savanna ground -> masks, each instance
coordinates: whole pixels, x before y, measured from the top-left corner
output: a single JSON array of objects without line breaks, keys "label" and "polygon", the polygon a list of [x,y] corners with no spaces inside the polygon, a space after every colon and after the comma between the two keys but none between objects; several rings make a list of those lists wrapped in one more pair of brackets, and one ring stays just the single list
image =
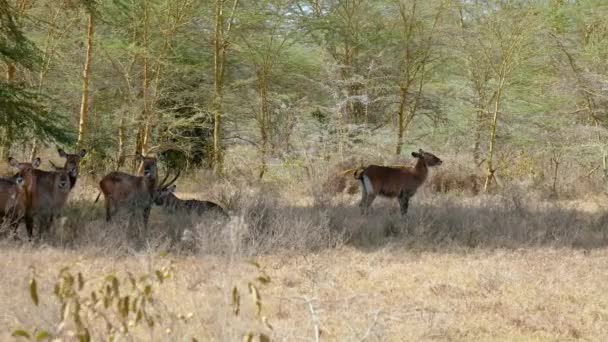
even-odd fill
[{"label": "savanna ground", "polygon": [[[93,340],[106,340],[112,335],[118,340],[236,341],[251,333],[255,340],[366,340],[370,341],[435,340],[484,341],[608,339],[608,275],[604,270],[608,260],[604,195],[599,191],[569,189],[566,181],[562,188],[570,191],[566,196],[548,196],[542,187],[512,183],[490,193],[475,196],[457,191],[435,193],[430,182],[415,196],[406,220],[401,217],[396,202],[378,198],[369,217],[359,215],[358,192],[331,194],[334,179],[322,182],[332,170],[316,168],[318,175],[286,169],[272,173],[264,184],[255,183],[237,169],[220,181],[205,172],[184,176],[178,183],[181,197],[217,200],[228,207],[233,217],[228,224],[210,218],[176,217],[154,207],[151,220],[152,239],[143,247],[135,244],[123,220],[105,224],[101,202],[94,205],[96,176],[83,177],[50,241],[37,245],[9,240],[0,242],[2,285],[0,289],[0,312],[1,340],[10,340],[13,333],[56,337],[62,340],[77,340],[85,328]],[[171,243],[171,236],[180,236],[178,231],[190,225],[192,234],[182,241]],[[124,313],[119,299],[129,296],[132,307]],[[32,300],[31,279],[36,279],[37,306]],[[348,177],[337,190],[352,183]]]}]

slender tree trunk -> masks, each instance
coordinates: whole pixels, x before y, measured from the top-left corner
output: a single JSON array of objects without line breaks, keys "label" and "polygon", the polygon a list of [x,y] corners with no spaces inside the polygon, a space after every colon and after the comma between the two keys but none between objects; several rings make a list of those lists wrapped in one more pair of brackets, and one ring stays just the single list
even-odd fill
[{"label": "slender tree trunk", "polygon": [[405,120],[406,112],[407,92],[407,88],[401,86],[400,93],[400,100],[398,112],[398,124],[397,139],[396,152],[395,150],[396,155],[401,155],[404,142]]},{"label": "slender tree trunk", "polygon": [[89,87],[93,54],[94,21],[93,13],[89,13],[87,29],[87,45],[86,56],[83,73],[82,97],[79,118],[79,127],[77,144],[78,148],[82,148],[87,132],[89,105]]},{"label": "slender tree trunk", "polygon": [[[12,147],[14,137],[13,132],[12,126],[9,119],[3,130],[4,132],[1,142],[0,158],[5,161],[9,157],[10,151]],[[12,63],[7,63],[6,77],[6,81],[10,84],[14,82],[16,74],[16,66]]]},{"label": "slender tree trunk", "polygon": [[[480,165],[481,155],[481,140],[483,128],[485,108],[480,107],[477,111],[476,116],[476,122],[474,138],[473,155],[474,161],[476,165]],[[480,103],[481,105],[481,100]]]},{"label": "slender tree trunk", "polygon": [[223,10],[224,0],[216,0],[215,5],[215,21],[214,44],[214,91],[213,106],[214,120],[213,143],[213,161],[212,161],[214,173],[218,175],[222,173],[223,169],[222,127],[223,109],[223,86],[224,64],[225,51],[224,32],[224,15]]},{"label": "slender tree trunk", "polygon": [[493,162],[493,158],[495,150],[496,140],[497,125],[500,107],[500,102],[502,93],[502,89],[504,84],[504,78],[501,78],[499,82],[494,105],[494,110],[489,144],[489,148],[487,162],[487,173],[485,182],[484,187],[484,192],[488,191],[490,183],[495,176],[494,174],[496,170],[494,168]]},{"label": "slender tree trunk", "polygon": [[260,127],[261,143],[261,165],[259,174],[259,178],[262,179],[267,169],[266,159],[268,154],[269,136],[268,131],[270,127],[269,118],[268,80],[268,77],[266,67],[262,67],[262,70],[258,70],[258,92],[260,100],[259,118],[258,119]]},{"label": "slender tree trunk", "polygon": [[[150,117],[148,99],[149,73],[148,26],[149,22],[148,5],[147,0],[143,0],[143,5],[143,12],[142,42],[143,49],[142,64],[142,78],[141,82],[142,90],[142,108],[138,124],[138,131],[136,139],[136,151],[146,156],[149,137]],[[133,168],[139,171],[140,164],[139,166],[134,159]]]},{"label": "slender tree trunk", "polygon": [[119,170],[124,165],[125,161],[125,139],[126,141],[125,133],[125,113],[122,113],[119,124],[118,131],[118,147],[116,161],[115,170]]}]

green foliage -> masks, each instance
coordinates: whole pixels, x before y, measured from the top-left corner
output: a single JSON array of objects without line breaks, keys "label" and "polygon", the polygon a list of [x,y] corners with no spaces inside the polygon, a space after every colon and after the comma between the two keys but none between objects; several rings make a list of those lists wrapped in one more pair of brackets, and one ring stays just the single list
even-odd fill
[{"label": "green foliage", "polygon": [[[53,294],[58,305],[60,321],[55,323],[57,327],[62,327],[52,333],[35,329],[31,332],[21,329],[13,331],[12,336],[21,337],[35,341],[50,340],[74,335],[80,341],[90,341],[92,334],[101,333],[96,330],[99,326],[105,327],[103,333],[111,342],[117,338],[129,336],[131,330],[141,326],[152,328],[157,324],[162,322],[168,314],[158,307],[155,293],[167,280],[173,278],[174,266],[170,263],[154,272],[136,277],[129,272],[123,279],[112,274],[105,276],[101,282],[88,281],[83,274],[79,272],[75,274],[67,267],[60,270],[57,280],[53,287]],[[30,298],[37,307],[40,300],[49,301],[46,297],[39,298],[36,277],[32,276],[29,285]],[[186,316],[181,315],[181,319],[186,320]]]}]

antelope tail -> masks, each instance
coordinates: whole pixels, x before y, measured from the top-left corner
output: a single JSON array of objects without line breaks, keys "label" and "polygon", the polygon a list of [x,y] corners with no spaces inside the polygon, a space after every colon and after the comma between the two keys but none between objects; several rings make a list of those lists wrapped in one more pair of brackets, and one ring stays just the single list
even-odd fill
[{"label": "antelope tail", "polygon": [[355,179],[361,180],[363,175],[363,173],[365,169],[364,167],[360,167],[360,168],[355,169],[353,174]]},{"label": "antelope tail", "polygon": [[94,203],[97,203],[100,197],[102,192],[100,191],[97,196]]}]

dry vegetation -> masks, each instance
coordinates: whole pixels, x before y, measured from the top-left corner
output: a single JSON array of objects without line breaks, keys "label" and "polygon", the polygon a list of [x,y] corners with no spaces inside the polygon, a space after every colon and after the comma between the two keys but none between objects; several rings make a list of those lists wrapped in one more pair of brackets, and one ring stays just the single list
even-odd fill
[{"label": "dry vegetation", "polygon": [[[152,239],[143,247],[133,241],[124,219],[108,226],[103,219],[102,205],[92,203],[97,193],[94,177],[80,181],[62,220],[55,226],[54,238],[38,246],[8,239],[0,242],[3,282],[0,294],[2,341],[19,329],[34,335],[42,331],[71,340],[79,330],[72,319],[62,321],[61,299],[52,293],[56,284],[66,284],[59,272],[66,267],[74,278],[80,272],[85,283],[79,294],[82,308],[89,308],[90,292],[103,286],[111,274],[120,281],[120,293],[133,299],[138,292],[129,283],[129,273],[141,280],[140,291],[149,283],[151,300],[147,306],[155,325],[149,326],[145,319],[136,324],[136,312],[122,317],[110,307],[106,312],[117,328],[124,317],[130,334],[113,330],[119,340],[238,340],[249,332],[279,340],[345,340],[538,340],[573,339],[602,340],[608,337],[608,280],[602,269],[608,260],[604,195],[597,191],[593,197],[575,199],[573,190],[558,198],[545,195],[544,185],[513,181],[490,194],[472,195],[466,185],[457,191],[437,192],[432,179],[414,199],[406,220],[400,216],[397,202],[379,199],[368,217],[359,216],[358,194],[327,186],[342,169],[356,167],[358,161],[348,161],[338,165],[329,163],[308,176],[306,170],[275,170],[265,184],[258,184],[235,167],[223,180],[214,179],[207,171],[182,178],[179,196],[221,201],[233,214],[227,225],[212,218],[173,217],[154,207],[151,219]],[[106,340],[111,334],[103,315],[82,309],[82,320],[94,340]],[[34,276],[40,304],[34,305],[28,292],[28,284]],[[259,292],[261,311],[259,317],[250,287],[252,283]],[[233,292],[236,286],[239,299],[239,315],[235,315]],[[350,184],[351,173],[345,173],[344,184]],[[166,275],[161,284],[157,279],[158,271]],[[248,263],[253,259],[260,265],[260,270]],[[101,312],[101,303],[90,306]],[[434,175],[446,178],[448,172]]]}]

